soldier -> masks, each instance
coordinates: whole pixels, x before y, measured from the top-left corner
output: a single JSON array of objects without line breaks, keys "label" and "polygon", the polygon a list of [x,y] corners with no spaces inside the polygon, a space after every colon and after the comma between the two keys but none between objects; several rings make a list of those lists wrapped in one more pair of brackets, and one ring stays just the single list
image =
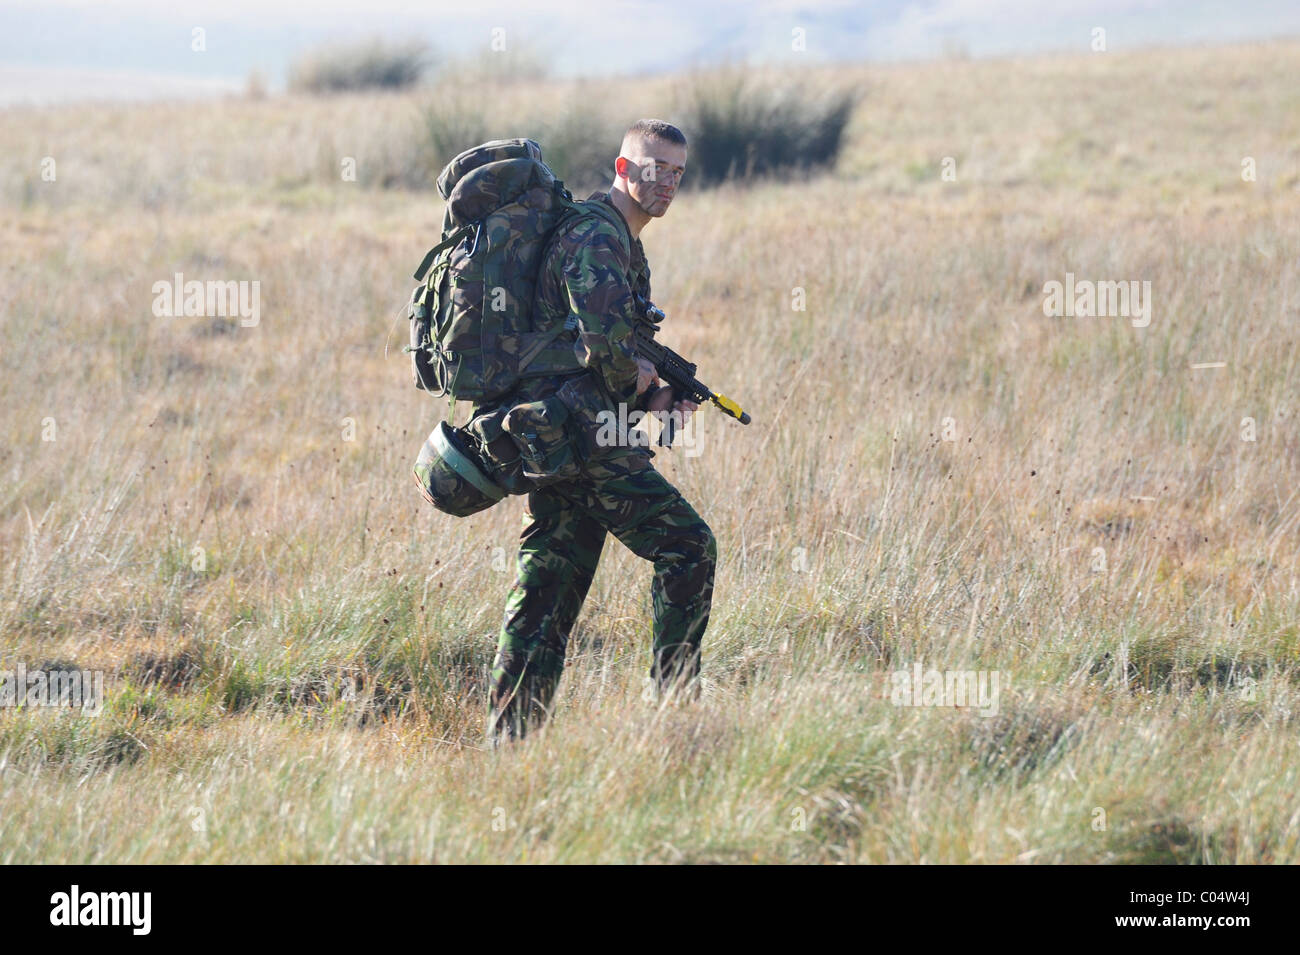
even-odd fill
[{"label": "soldier", "polygon": [[[579,477],[529,492],[517,561],[517,578],[508,596],[490,687],[488,735],[491,742],[520,737],[546,719],[563,668],[568,638],[590,587],[607,533],[653,564],[653,639],[651,676],[658,690],[682,689],[697,694],[701,642],[710,611],[716,554],[715,536],[690,504],[649,462],[653,452],[629,444],[605,446],[587,440]],[[659,383],[653,366],[634,354],[629,317],[638,300],[650,300],[649,272],[639,235],[644,225],[666,213],[682,178],[687,158],[686,137],[675,127],[659,120],[641,120],[628,129],[616,160],[614,181],[607,193],[594,193],[586,203],[596,214],[585,215],[554,238],[539,274],[537,308],[542,325],[567,321],[572,329],[555,344],[576,353],[583,372],[523,379],[511,402],[537,401],[559,393],[583,434],[592,435],[600,411],[615,411],[621,404],[666,412],[670,396],[650,390]],[[698,406],[688,400],[671,405],[683,423]]]}]

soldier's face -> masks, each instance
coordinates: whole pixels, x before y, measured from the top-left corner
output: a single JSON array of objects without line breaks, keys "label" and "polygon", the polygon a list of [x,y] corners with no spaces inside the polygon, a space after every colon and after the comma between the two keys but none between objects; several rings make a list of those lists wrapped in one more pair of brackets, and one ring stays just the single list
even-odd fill
[{"label": "soldier's face", "polygon": [[685,171],[688,150],[683,146],[652,139],[641,142],[636,155],[625,157],[627,161],[626,172],[629,193],[636,203],[651,217],[660,217],[666,212],[674,197]]}]

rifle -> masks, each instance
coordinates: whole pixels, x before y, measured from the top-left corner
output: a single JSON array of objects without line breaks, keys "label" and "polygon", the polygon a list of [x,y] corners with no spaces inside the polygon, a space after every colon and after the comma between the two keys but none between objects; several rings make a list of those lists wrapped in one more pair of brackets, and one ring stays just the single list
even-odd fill
[{"label": "rifle", "polygon": [[[695,377],[697,366],[666,346],[653,340],[666,314],[648,301],[637,298],[642,307],[634,328],[634,342],[636,354],[653,364],[659,376],[666,384],[661,388],[647,391],[642,400],[648,408],[653,398],[667,389],[671,390],[673,401],[690,400],[698,404],[711,402],[727,415],[747,426],[751,421],[750,415],[742,410],[737,403],[723,395],[712,391]],[[669,415],[657,443],[664,447],[670,447],[675,434],[674,419]]]}]

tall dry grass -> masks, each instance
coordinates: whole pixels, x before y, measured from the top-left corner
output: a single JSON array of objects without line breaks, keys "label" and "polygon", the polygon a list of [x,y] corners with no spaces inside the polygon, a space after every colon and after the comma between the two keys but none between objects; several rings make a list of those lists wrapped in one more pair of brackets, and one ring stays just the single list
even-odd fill
[{"label": "tall dry grass", "polygon": [[[419,443],[444,409],[410,387],[396,317],[442,212],[430,195],[339,179],[340,157],[406,156],[421,100],[393,96],[0,112],[4,190],[0,410],[0,663],[61,661],[110,672],[108,708],[98,720],[47,712],[0,712],[0,859],[7,861],[500,861],[1297,862],[1298,657],[1296,364],[1297,202],[1295,44],[1264,47],[898,67],[835,76],[866,86],[834,173],[691,193],[644,233],[668,341],[755,416],[749,429],[702,409],[698,457],[660,453],[655,461],[714,527],[721,553],[700,704],[654,707],[641,697],[649,649],[648,567],[611,542],[573,638],[556,714],[544,734],[496,754],[480,750],[486,679],[521,517],[518,498],[459,523],[429,511],[407,476]],[[889,675],[918,663],[941,670],[992,670],[1011,680],[994,714],[891,703]],[[151,284],[174,275],[261,282],[261,322],[153,317]],[[1081,278],[1150,280],[1153,320],[1045,318],[1041,287],[1071,271]],[[628,84],[628,116],[665,114],[674,85]],[[57,181],[39,179],[44,155],[57,158]],[[1244,156],[1256,158],[1258,181],[1241,181]],[[940,178],[943,157],[956,158],[957,181]]]}]

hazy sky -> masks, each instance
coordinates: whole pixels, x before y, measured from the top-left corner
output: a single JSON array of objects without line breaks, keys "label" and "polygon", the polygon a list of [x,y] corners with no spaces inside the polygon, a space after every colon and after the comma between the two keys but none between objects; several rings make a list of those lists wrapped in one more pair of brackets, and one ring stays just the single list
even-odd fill
[{"label": "hazy sky", "polygon": [[[976,56],[1087,49],[1092,27],[1105,27],[1109,49],[1300,35],[1300,0],[864,0],[571,0],[560,4],[529,0],[466,0],[462,2],[395,0],[117,0],[0,0],[0,101],[55,99],[75,95],[148,95],[237,86],[256,68],[278,86],[295,55],[324,42],[376,36],[422,38],[447,56],[468,56],[487,50],[494,26],[504,28],[507,48],[540,55],[560,75],[637,73],[733,58],[774,61],[799,57],[799,62],[852,59],[883,60],[929,58],[956,44]],[[791,51],[792,30],[805,30],[807,52]],[[205,30],[205,52],[190,49],[195,27]]]}]

